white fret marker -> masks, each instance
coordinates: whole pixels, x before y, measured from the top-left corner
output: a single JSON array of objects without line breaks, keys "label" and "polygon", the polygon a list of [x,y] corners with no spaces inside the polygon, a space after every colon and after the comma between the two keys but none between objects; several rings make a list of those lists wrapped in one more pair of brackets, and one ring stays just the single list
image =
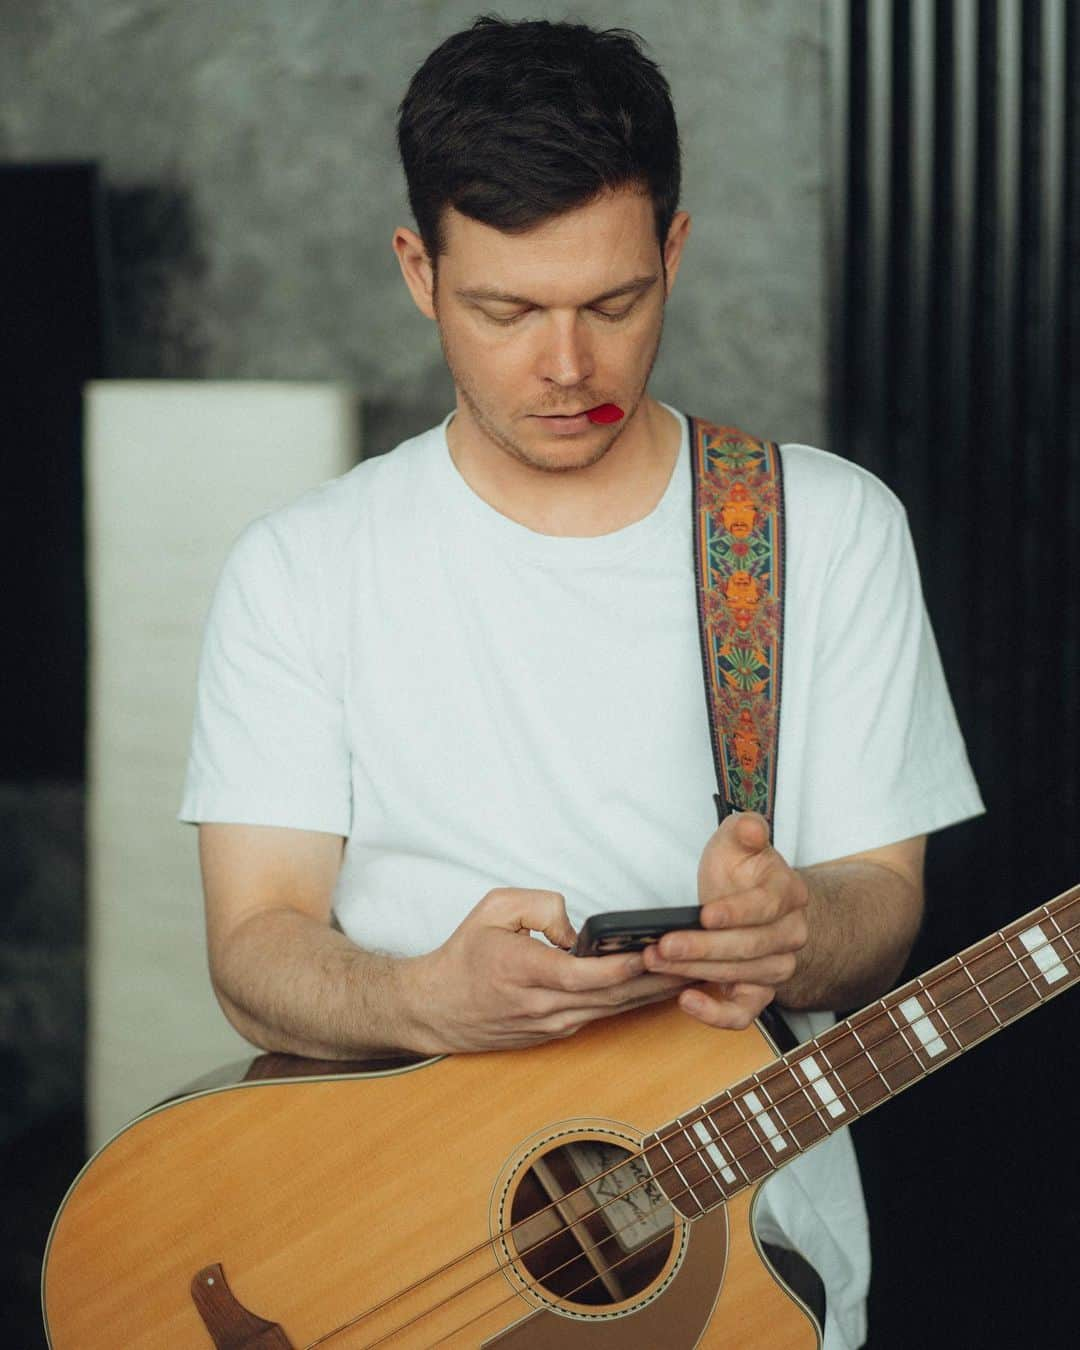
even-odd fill
[{"label": "white fret marker", "polygon": [[693,1124],[692,1128],[705,1147],[706,1152],[720,1172],[723,1179],[729,1183],[734,1183],[737,1178],[732,1169],[727,1165],[727,1161],[713,1142],[712,1138],[700,1120]]},{"label": "white fret marker", "polygon": [[1019,938],[1044,976],[1048,983],[1052,983],[1066,976],[1067,972],[1066,968],[1059,959],[1052,945],[1039,925],[1035,926],[1019,934]]},{"label": "white fret marker", "polygon": [[826,1107],[830,1116],[837,1117],[843,1114],[845,1109],[842,1103],[838,1100],[837,1095],[827,1080],[822,1076],[820,1068],[812,1055],[808,1055],[798,1062],[807,1080],[811,1085],[821,1101]]},{"label": "white fret marker", "polygon": [[917,997],[912,997],[899,1005],[899,1010],[912,1027],[921,1043],[931,1057],[937,1055],[947,1050],[946,1043],[938,1034]]},{"label": "white fret marker", "polygon": [[754,1119],[758,1122],[775,1151],[781,1153],[787,1146],[786,1140],[781,1135],[774,1122],[762,1105],[756,1093],[751,1091],[746,1094],[744,1099],[754,1115]]}]

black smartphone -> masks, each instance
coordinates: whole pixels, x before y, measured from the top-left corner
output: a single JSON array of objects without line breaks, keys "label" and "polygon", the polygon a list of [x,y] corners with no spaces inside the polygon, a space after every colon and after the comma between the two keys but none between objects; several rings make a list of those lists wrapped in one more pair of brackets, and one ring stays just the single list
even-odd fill
[{"label": "black smartphone", "polygon": [[576,956],[593,956],[632,951],[639,951],[672,930],[701,929],[699,906],[608,912],[590,916],[583,925],[571,950]]}]

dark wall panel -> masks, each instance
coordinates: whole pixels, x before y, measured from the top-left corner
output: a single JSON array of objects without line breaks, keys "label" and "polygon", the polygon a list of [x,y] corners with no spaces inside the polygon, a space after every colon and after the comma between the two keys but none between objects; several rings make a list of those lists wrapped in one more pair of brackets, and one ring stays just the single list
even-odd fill
[{"label": "dark wall panel", "polygon": [[82,385],[105,372],[101,210],[96,168],[90,164],[0,165],[0,364],[4,385],[4,423],[0,432],[4,485],[0,498],[0,565],[7,580],[3,662],[7,695],[0,706],[0,780],[82,780],[84,773],[86,643],[82,479]]},{"label": "dark wall panel", "polygon": [[[837,0],[830,5],[832,56],[830,124],[834,167],[831,219],[830,447],[878,473],[907,506],[930,613],[988,814],[931,840],[927,921],[907,974],[913,974],[1080,880],[1080,256],[1078,111],[1080,5],[1051,0]],[[876,1262],[871,1346],[1065,1344],[1076,1334],[1059,1288],[1080,1229],[1080,1185],[1059,1160],[1072,1154],[1080,1119],[1060,1083],[1080,1022],[1075,991],[862,1124],[856,1136],[870,1195]]]}]

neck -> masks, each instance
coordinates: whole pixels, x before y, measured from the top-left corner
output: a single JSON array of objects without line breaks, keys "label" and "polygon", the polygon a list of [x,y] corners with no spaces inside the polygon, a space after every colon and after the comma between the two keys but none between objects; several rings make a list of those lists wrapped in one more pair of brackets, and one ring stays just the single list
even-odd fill
[{"label": "neck", "polygon": [[786,1054],[754,1075],[661,1128],[643,1143],[648,1164],[671,1204],[687,1218],[696,1218],[748,1186],[755,1185],[808,1148],[1073,985],[1080,975],[1080,889],[1079,885]]},{"label": "neck", "polygon": [[445,431],[452,462],[471,489],[495,510],[534,531],[553,536],[589,537],[612,533],[644,518],[656,508],[671,480],[681,439],[679,420],[647,395],[624,426],[594,428],[598,435],[610,436],[609,447],[596,462],[581,467],[543,468],[520,459],[483,428],[459,398],[457,411]]}]

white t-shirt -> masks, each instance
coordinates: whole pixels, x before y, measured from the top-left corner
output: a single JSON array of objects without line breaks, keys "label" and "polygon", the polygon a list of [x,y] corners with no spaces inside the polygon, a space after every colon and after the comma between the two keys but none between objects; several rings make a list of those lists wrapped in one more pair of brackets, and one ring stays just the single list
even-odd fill
[{"label": "white t-shirt", "polygon": [[[684,430],[677,464],[662,499],[647,518],[599,537],[552,537],[525,528],[484,503],[457,472],[441,424],[250,524],[233,547],[214,597],[205,634],[191,753],[180,819],[273,825],[329,832],[348,838],[333,905],[343,931],[364,948],[415,955],[440,945],[488,890],[505,885],[564,893],[572,924],[608,909],[697,904],[697,862],[717,820],[692,566],[690,458],[686,419],[672,407]],[[903,507],[875,477],[838,457],[802,445],[785,445],[786,595],[775,844],[791,865],[810,865],[937,829],[982,811],[927,619]],[[827,1293],[826,1350],[862,1344],[869,1270],[866,1218],[851,1141],[844,1130],[785,1167],[764,1187],[756,1215],[759,1237],[800,1249],[822,1275]],[[831,1014],[785,1014],[800,1039],[825,1029]]]}]

